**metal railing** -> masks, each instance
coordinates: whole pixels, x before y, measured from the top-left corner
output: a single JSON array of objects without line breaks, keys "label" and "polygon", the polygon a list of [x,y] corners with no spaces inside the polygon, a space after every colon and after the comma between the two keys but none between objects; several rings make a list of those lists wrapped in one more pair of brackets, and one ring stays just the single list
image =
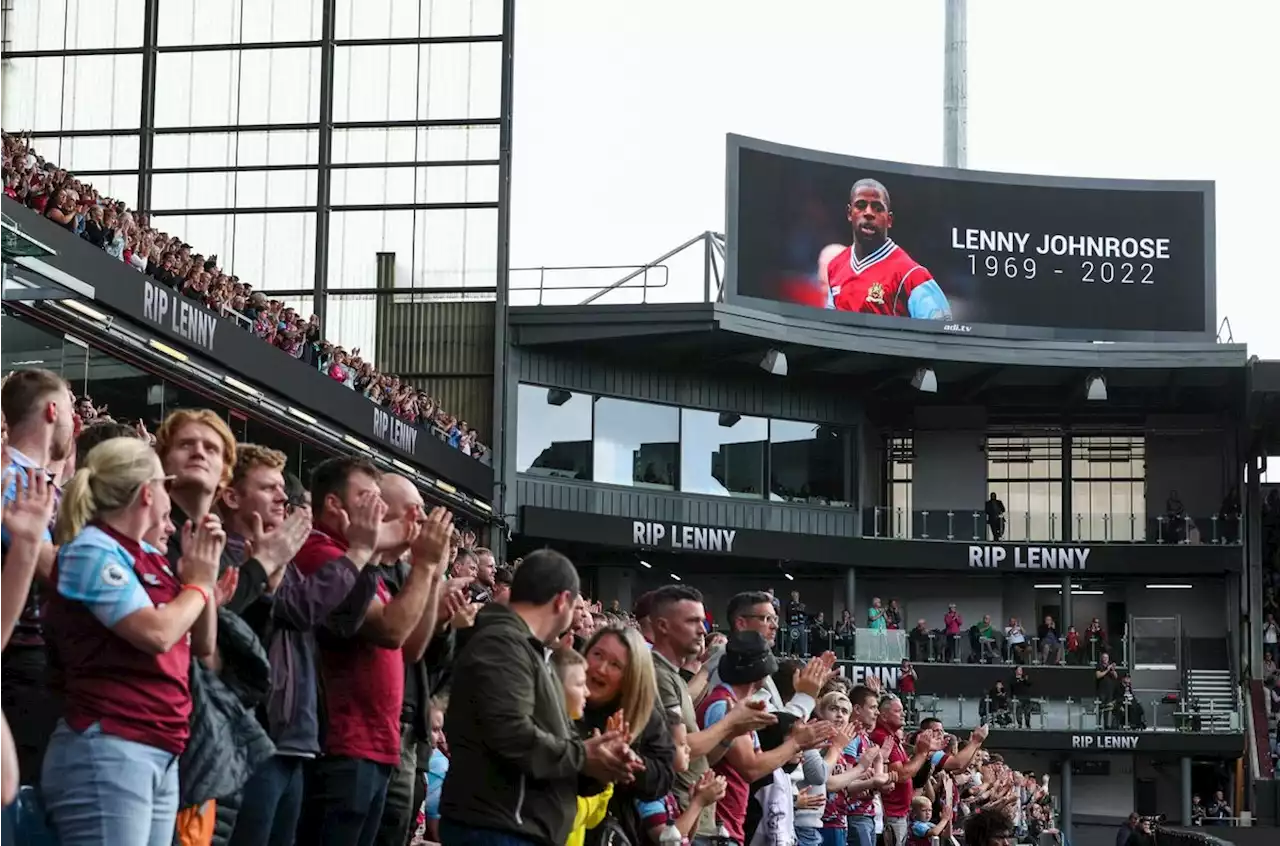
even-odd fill
[{"label": "metal railing", "polygon": [[[1072,541],[1096,543],[1213,544],[1238,545],[1242,543],[1242,517],[1232,514],[1213,514],[1201,519],[1189,515],[1173,518],[1163,515],[1152,518],[1137,513],[1077,513],[1066,518],[1059,512],[1007,511],[1001,526],[1000,540],[1007,542],[1063,541],[1069,527]],[[863,536],[875,538],[981,542],[996,539],[982,510],[947,509],[910,510],[902,507],[877,505],[863,511]]]},{"label": "metal railing", "polygon": [[509,301],[512,306],[547,306],[688,303],[722,302],[724,294],[725,241],[722,234],[707,231],[699,234],[652,260],[639,265],[559,266],[512,268],[509,272]]}]

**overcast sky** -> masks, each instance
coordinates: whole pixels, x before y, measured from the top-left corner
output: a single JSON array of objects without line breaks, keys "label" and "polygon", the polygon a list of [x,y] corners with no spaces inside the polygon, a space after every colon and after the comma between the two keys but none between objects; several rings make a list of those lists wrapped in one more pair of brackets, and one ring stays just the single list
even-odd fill
[{"label": "overcast sky", "polygon": [[[779,5],[771,0],[653,0],[548,0],[517,4],[512,267],[643,264],[705,229],[724,231],[724,134],[731,132],[820,150],[924,164],[942,164],[944,0],[898,0],[880,3],[816,0]],[[1263,357],[1280,357],[1280,339],[1269,311],[1279,302],[1268,253],[1280,221],[1271,199],[1280,187],[1276,158],[1280,78],[1272,53],[1280,21],[1280,3],[1242,0],[1213,7],[1181,0],[1030,2],[1023,0],[973,0],[969,3],[968,166],[977,169],[1079,176],[1214,180],[1217,184],[1218,317],[1229,316],[1235,338]],[[673,266],[674,277],[656,299],[688,300],[701,284],[701,260]],[[559,285],[608,281],[588,274],[558,274]],[[517,273],[513,285],[528,286],[532,276]]]}]

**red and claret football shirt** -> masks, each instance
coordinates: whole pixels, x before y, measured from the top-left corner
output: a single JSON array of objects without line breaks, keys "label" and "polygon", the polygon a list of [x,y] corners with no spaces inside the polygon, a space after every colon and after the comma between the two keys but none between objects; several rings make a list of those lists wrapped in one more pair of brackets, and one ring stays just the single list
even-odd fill
[{"label": "red and claret football shirt", "polygon": [[[885,818],[904,818],[910,816],[910,804],[914,791],[912,780],[908,778],[897,782],[889,793],[882,793],[883,811]],[[901,741],[894,739],[888,763],[908,763],[911,757]],[[876,745],[883,745],[886,739],[894,734],[881,723],[877,725],[870,735],[871,742]]]},{"label": "red and claret football shirt", "polygon": [[890,238],[882,246],[861,260],[855,258],[852,247],[845,249],[832,260],[827,269],[834,309],[864,313],[930,319],[950,319],[950,308],[945,296],[929,271],[914,260]]},{"label": "red and claret football shirt", "polygon": [[98,523],[87,527],[59,551],[54,580],[56,586],[44,609],[44,635],[51,651],[55,685],[65,696],[65,722],[74,730],[82,733],[98,722],[102,733],[181,755],[188,739],[191,705],[189,685],[190,635],[185,635],[165,653],[152,654],[137,648],[112,630],[121,621],[137,611],[170,603],[181,593],[183,587],[161,552]]},{"label": "red and claret football shirt", "polygon": [[[330,641],[320,646],[320,665],[323,676],[327,725],[324,732],[325,753],[397,766],[400,761],[400,718],[403,701],[405,668],[402,650],[388,649],[358,638],[336,644]],[[316,526],[293,561],[304,576],[311,576],[328,562],[345,556],[348,545],[345,541]],[[379,576],[377,598],[384,603],[390,602],[390,594]]]}]

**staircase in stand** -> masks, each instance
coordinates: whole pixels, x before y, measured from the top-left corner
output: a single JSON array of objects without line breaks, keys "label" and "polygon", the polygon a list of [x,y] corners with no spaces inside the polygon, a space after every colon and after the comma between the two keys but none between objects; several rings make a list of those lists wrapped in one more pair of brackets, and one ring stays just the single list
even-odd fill
[{"label": "staircase in stand", "polygon": [[1186,686],[1188,698],[1198,706],[1200,717],[1200,730],[1205,731],[1229,731],[1234,728],[1238,730],[1239,723],[1236,714],[1236,694],[1234,681],[1231,671],[1226,669],[1191,669],[1187,671]]}]

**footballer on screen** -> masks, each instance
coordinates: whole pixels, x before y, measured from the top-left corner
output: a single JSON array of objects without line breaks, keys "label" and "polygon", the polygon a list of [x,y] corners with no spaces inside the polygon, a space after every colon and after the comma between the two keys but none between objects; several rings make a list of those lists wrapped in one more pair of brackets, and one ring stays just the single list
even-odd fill
[{"label": "footballer on screen", "polygon": [[951,320],[951,309],[946,296],[929,271],[913,259],[887,235],[893,221],[889,191],[876,179],[864,178],[852,185],[847,213],[852,227],[852,246],[829,245],[819,255],[818,278],[827,288],[827,307],[845,311],[936,320]]}]

